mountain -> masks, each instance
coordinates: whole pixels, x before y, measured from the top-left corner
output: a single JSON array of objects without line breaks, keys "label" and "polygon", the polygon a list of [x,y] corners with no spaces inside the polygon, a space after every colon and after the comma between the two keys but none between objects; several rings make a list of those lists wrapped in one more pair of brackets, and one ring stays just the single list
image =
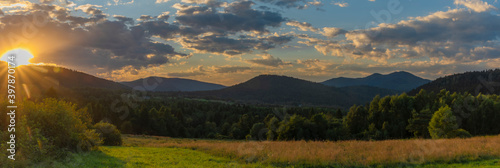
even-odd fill
[{"label": "mountain", "polygon": [[378,74],[380,73],[375,73],[369,76],[362,78],[347,78],[341,77],[339,78],[335,78],[322,82],[322,84],[330,86],[340,87],[351,86],[370,86],[388,89],[399,91],[408,91],[422,85],[430,82],[430,80],[424,79],[407,72],[403,71],[395,72],[386,75]]},{"label": "mountain", "polygon": [[440,90],[445,89],[451,92],[467,92],[476,95],[480,93],[485,94],[500,94],[500,69],[493,70],[489,70],[469,72],[451,75],[439,78],[427,84],[425,84],[409,92],[410,95],[414,95],[418,93],[422,88],[429,92],[432,91],[436,93],[440,92]]},{"label": "mountain", "polygon": [[372,98],[378,94],[382,96],[398,93],[396,91],[368,86],[354,86],[339,88],[327,86],[322,84],[286,76],[266,75],[260,75],[242,83],[219,90],[211,91],[187,93],[186,95],[204,96],[224,98],[259,103],[282,104],[324,105],[331,106],[349,107],[354,104],[363,104],[369,102]]},{"label": "mountain", "polygon": [[[35,65],[28,65],[24,66],[20,66],[15,69],[15,76],[16,92],[22,92],[23,94],[16,96],[19,97],[28,93],[32,96],[39,96],[47,92],[50,88],[54,89],[58,93],[69,93],[71,89],[80,88],[97,88],[118,90],[121,89],[130,89],[129,87],[112,81],[95,77],[91,75],[76,71],[60,67]],[[8,68],[6,63],[2,62],[0,64],[0,81],[5,81],[2,83],[7,83]],[[7,85],[2,84],[0,90],[4,91],[7,89]]]},{"label": "mountain", "polygon": [[136,86],[141,86],[146,85],[143,83],[145,82],[152,85],[156,83],[159,85],[155,86],[157,87],[151,86],[155,88],[147,88],[148,91],[200,91],[217,90],[225,88],[226,86],[221,85],[217,84],[202,82],[194,80],[178,78],[172,78],[152,77],[147,77],[149,78],[144,78],[133,81],[125,82],[121,82],[121,84],[123,84],[132,88]]}]

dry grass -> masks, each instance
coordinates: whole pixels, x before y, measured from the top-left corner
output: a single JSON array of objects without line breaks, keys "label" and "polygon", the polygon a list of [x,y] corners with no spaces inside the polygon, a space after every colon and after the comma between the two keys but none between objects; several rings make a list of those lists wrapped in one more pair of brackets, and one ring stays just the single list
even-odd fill
[{"label": "dry grass", "polygon": [[270,163],[293,164],[332,165],[357,166],[382,165],[409,164],[417,164],[437,162],[454,162],[467,161],[488,158],[500,158],[500,136],[481,137],[477,137],[466,139],[455,139],[423,140],[419,139],[411,140],[362,141],[347,141],[333,142],[329,141],[319,142],[294,141],[280,142],[265,141],[261,142],[253,141],[228,141],[177,139],[164,137],[150,136],[142,136],[124,135],[125,146],[171,147],[187,148],[205,151],[213,154],[231,157],[245,160],[251,162],[257,161]]}]

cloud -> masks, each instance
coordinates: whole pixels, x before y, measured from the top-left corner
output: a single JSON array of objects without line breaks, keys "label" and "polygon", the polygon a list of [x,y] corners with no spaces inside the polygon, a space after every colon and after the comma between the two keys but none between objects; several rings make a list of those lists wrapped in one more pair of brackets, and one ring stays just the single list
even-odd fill
[{"label": "cloud", "polygon": [[280,13],[268,11],[260,11],[250,8],[255,4],[250,1],[237,1],[232,3],[230,3],[224,10],[226,11],[223,13],[215,11],[213,8],[206,6],[199,6],[175,5],[178,10],[176,19],[180,24],[191,27],[195,29],[201,29],[216,33],[224,33],[229,32],[233,33],[245,31],[253,31],[261,33],[268,33],[267,27],[279,27],[285,20]]},{"label": "cloud", "polygon": [[198,76],[205,75],[205,73],[197,72],[177,72],[175,73],[168,73],[166,74],[170,77],[187,77]]},{"label": "cloud", "polygon": [[134,24],[134,20],[131,18],[126,17],[121,15],[113,15],[113,19],[114,18],[119,21],[127,24],[132,25]]},{"label": "cloud", "polygon": [[292,21],[288,21],[286,24],[286,25],[296,27],[300,29],[298,30],[305,31],[309,31],[314,32],[318,31],[318,29],[313,27],[310,23],[304,22]]},{"label": "cloud", "polygon": [[151,41],[154,31],[150,32],[146,26],[142,26],[142,22],[138,25],[133,25],[129,22],[133,19],[121,16],[114,16],[116,21],[107,20],[103,13],[94,6],[90,5],[76,7],[90,15],[88,17],[72,16],[69,9],[59,7],[51,5],[32,4],[29,8],[29,12],[22,14],[18,14],[6,15],[0,18],[0,22],[6,24],[0,28],[0,36],[5,40],[0,40],[0,50],[5,51],[12,48],[23,47],[29,48],[37,52],[36,57],[32,59],[35,63],[40,62],[62,65],[76,69],[94,72],[105,72],[125,68],[123,67],[131,66],[137,69],[144,67],[158,66],[169,62],[169,57],[185,57],[189,55],[177,52],[168,44]]},{"label": "cloud", "polygon": [[308,5],[319,6],[323,5],[320,1],[314,0],[315,1],[301,0],[255,0],[260,2],[269,3],[278,6],[287,8],[291,8],[304,9],[308,8]]},{"label": "cloud", "polygon": [[[446,11],[442,11],[433,13],[427,16],[413,18],[401,21],[395,24],[381,24],[374,28],[362,30],[353,31],[346,33],[347,40],[352,41],[352,45],[365,56],[369,56],[371,52],[378,56],[382,55],[389,56],[393,55],[408,58],[415,57],[449,57],[463,61],[472,61],[487,58],[491,58],[500,57],[500,55],[495,55],[496,52],[480,52],[488,55],[478,56],[472,52],[479,46],[496,48],[500,47],[498,43],[491,42],[500,34],[500,16],[494,15],[487,12],[470,12],[464,9],[453,9]],[[476,52],[480,51],[479,48]]]},{"label": "cloud", "polygon": [[205,53],[222,54],[228,56],[240,55],[240,54],[253,52],[251,51],[256,50],[267,50],[275,48],[277,45],[281,45],[288,42],[292,40],[292,36],[285,35],[281,36],[271,36],[260,38],[253,38],[244,36],[237,38],[233,38],[224,36],[210,35],[206,35],[208,36],[183,38],[181,39],[180,44],[185,48],[193,50],[198,53]]},{"label": "cloud", "polygon": [[102,8],[102,6],[98,5],[84,4],[86,5],[81,5],[75,8],[75,10],[80,10],[92,16],[98,20],[104,19],[107,15],[103,13],[103,11],[97,8]]},{"label": "cloud", "polygon": [[171,31],[166,31],[167,35],[162,35],[165,33],[156,33],[161,37],[165,39],[170,39],[176,35],[180,35],[176,41],[185,48],[192,50],[196,53],[203,53],[222,54],[228,56],[239,55],[245,53],[250,53],[256,50],[266,51],[275,47],[291,41],[294,36],[284,35],[269,35],[269,28],[281,26],[281,23],[287,21],[280,13],[263,10],[252,9],[254,3],[250,1],[238,1],[230,3],[224,3],[224,5],[218,1],[184,0],[183,3],[192,3],[197,5],[182,4],[178,3],[172,6],[177,9],[175,20],[178,26],[163,24],[148,24],[148,27],[158,27],[158,29],[154,28],[148,28],[151,30],[173,30]]},{"label": "cloud", "polygon": [[343,29],[334,27],[325,27],[321,29],[316,28],[311,25],[312,24],[305,22],[292,21],[294,20],[286,22],[286,25],[296,27],[300,30],[303,31],[309,31],[317,33],[325,36],[329,38],[333,38],[339,35],[347,33],[347,31]]},{"label": "cloud", "polygon": [[205,4],[209,6],[217,6],[221,4],[222,3],[218,0],[182,0],[180,1],[184,3],[199,4]]},{"label": "cloud", "polygon": [[[115,5],[130,5],[134,3],[134,0],[129,0],[125,2],[123,1],[125,0],[113,0],[114,4],[112,4],[109,2],[108,1],[108,6]],[[166,0],[162,0],[164,1]]]},{"label": "cloud", "polygon": [[267,54],[263,54],[262,57],[262,59],[257,59],[247,60],[247,62],[252,64],[264,66],[274,67],[278,67],[286,65],[291,65],[291,63],[285,62],[280,59],[281,58],[276,58],[271,55]]},{"label": "cloud", "polygon": [[322,32],[319,34],[321,34],[329,38],[332,38],[337,36],[343,34],[347,33],[347,31],[343,29],[339,28],[331,27],[324,27]]},{"label": "cloud", "polygon": [[236,66],[219,66],[221,67],[216,67],[214,68],[215,72],[220,73],[232,73],[243,72],[248,70],[252,70],[251,69],[250,67]]},{"label": "cloud", "polygon": [[156,4],[165,3],[169,2],[169,0],[156,0],[155,4],[156,2]]},{"label": "cloud", "polygon": [[201,76],[206,75],[206,70],[205,70],[203,65],[199,65],[198,67],[192,67],[188,70],[187,71],[179,72],[167,73],[167,76],[172,77],[184,77]]},{"label": "cloud", "polygon": [[348,3],[342,2],[336,2],[334,3],[333,4],[340,7],[347,7],[350,5]]},{"label": "cloud", "polygon": [[303,34],[301,35],[297,35],[298,38],[303,39],[308,41],[299,41],[298,43],[307,45],[308,46],[313,46],[316,50],[324,55],[339,56],[344,56],[346,53],[343,52],[348,52],[350,51],[346,49],[352,47],[352,46],[344,44],[340,44],[339,42],[335,41],[328,40],[324,40],[317,38],[310,37],[307,35]]},{"label": "cloud", "polygon": [[454,0],[454,4],[458,5],[462,5],[476,12],[483,12],[491,10],[497,10],[497,8],[492,5],[491,5],[486,2],[484,2],[480,0]]}]

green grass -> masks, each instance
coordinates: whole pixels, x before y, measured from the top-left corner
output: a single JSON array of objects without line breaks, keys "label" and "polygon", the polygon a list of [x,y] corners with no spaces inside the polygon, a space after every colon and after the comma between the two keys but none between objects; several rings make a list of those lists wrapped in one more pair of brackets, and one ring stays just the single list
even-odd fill
[{"label": "green grass", "polygon": [[450,167],[457,168],[500,168],[500,159],[490,159],[492,160],[487,160],[473,161],[462,163],[444,163],[428,164],[414,166],[417,168],[446,168]]},{"label": "green grass", "polygon": [[100,151],[97,151],[88,153],[74,154],[66,160],[62,162],[43,163],[33,167],[90,167],[104,167],[114,168],[117,167],[129,168],[142,167],[164,167],[179,168],[194,167],[217,168],[223,167],[226,168],[261,168],[272,167],[272,166],[255,163],[250,164],[242,163],[226,158],[213,156],[202,152],[188,149],[174,148],[135,147],[100,147]]},{"label": "green grass", "polygon": [[[87,153],[79,153],[73,154],[64,161],[54,161],[41,163],[31,167],[45,167],[64,168],[68,167],[99,168],[107,168],[149,167],[196,168],[202,167],[209,168],[217,168],[221,167],[226,168],[267,168],[276,166],[254,163],[248,164],[239,162],[223,157],[218,157],[194,150],[178,148],[173,148],[137,147],[100,147],[100,151],[96,151]],[[450,167],[457,168],[500,168],[500,159],[490,159],[488,160],[473,161],[460,163],[434,163],[418,165],[406,165],[378,166],[381,167],[402,167],[425,168],[446,168]],[[328,166],[310,165],[288,165],[288,167],[304,168],[337,167],[333,165]]]},{"label": "green grass", "polygon": [[[270,160],[268,155],[264,155],[259,159],[246,163],[244,157],[239,157],[233,152],[211,152],[205,148],[197,148],[186,146],[173,146],[170,144],[189,144],[193,143],[199,145],[206,146],[212,143],[227,146],[233,143],[243,143],[243,141],[198,140],[181,139],[153,136],[138,136],[124,135],[124,146],[118,147],[112,147],[106,146],[100,147],[100,151],[96,151],[85,153],[79,153],[73,154],[65,160],[57,160],[49,159],[32,167],[115,167],[185,167],[189,168],[208,167],[238,168],[243,167],[255,168],[280,167],[304,168],[342,167],[360,165],[367,165],[365,164],[355,164],[347,165],[339,163],[339,165],[317,161],[316,162],[306,161],[291,162],[290,160]],[[374,164],[368,164],[372,167],[401,167],[424,168],[445,168],[449,167],[460,168],[467,168],[471,167],[476,168],[500,168],[500,158],[496,157],[474,157],[472,158],[430,161],[415,163],[403,162],[399,163],[391,162],[385,162]],[[315,149],[314,145],[309,147],[303,150],[308,151]],[[214,146],[218,149],[224,146]],[[316,149],[320,151],[325,149]],[[296,155],[287,155],[291,157]]]}]

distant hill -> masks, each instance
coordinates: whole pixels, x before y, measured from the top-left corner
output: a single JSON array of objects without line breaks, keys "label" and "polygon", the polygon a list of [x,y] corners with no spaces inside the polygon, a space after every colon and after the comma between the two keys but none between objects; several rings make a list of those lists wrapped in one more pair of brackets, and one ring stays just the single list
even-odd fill
[{"label": "distant hill", "polygon": [[370,86],[388,89],[400,91],[408,91],[422,85],[430,82],[430,80],[424,79],[404,71],[399,71],[401,72],[396,72],[385,75],[379,74],[380,73],[375,73],[369,76],[362,78],[346,78],[342,77],[338,78],[335,78],[322,82],[322,84],[330,86],[338,87],[353,86]]},{"label": "distant hill", "polygon": [[395,94],[398,92],[392,90],[367,86],[355,86],[340,88],[331,87],[322,84],[286,76],[266,75],[260,75],[245,82],[219,90],[211,91],[189,93],[188,95],[209,96],[260,103],[283,104],[323,105],[332,106],[348,107],[354,104],[363,104],[369,102],[375,95],[380,94],[381,96]]},{"label": "distant hill", "polygon": [[151,77],[147,77],[149,78],[144,78],[133,81],[127,82],[121,82],[121,84],[123,84],[132,88],[136,86],[143,86],[145,81],[149,83],[145,85],[148,85],[158,83],[158,86],[154,88],[150,89],[151,88],[145,88],[150,90],[147,91],[200,91],[217,90],[225,88],[226,86],[221,85],[217,84],[202,82],[194,80],[178,78],[173,78]]},{"label": "distant hill", "polygon": [[468,92],[475,95],[479,93],[486,94],[500,94],[500,69],[494,69],[496,70],[491,70],[468,72],[451,75],[439,78],[427,84],[425,84],[409,92],[410,95],[414,95],[418,93],[422,88],[429,92],[433,91],[436,93],[443,89],[445,89],[451,92]]},{"label": "distant hill", "polygon": [[[91,75],[76,71],[60,67],[51,66],[29,65],[26,66],[21,66],[16,68],[16,92],[29,92],[33,96],[38,96],[45,93],[51,88],[52,88],[59,93],[66,93],[72,89],[77,88],[97,88],[118,90],[119,89],[131,89],[124,85],[108,80],[96,77]],[[7,83],[7,64],[4,62],[0,62],[0,81],[6,81],[2,83]],[[6,85],[2,84],[0,90],[6,90]]]}]

